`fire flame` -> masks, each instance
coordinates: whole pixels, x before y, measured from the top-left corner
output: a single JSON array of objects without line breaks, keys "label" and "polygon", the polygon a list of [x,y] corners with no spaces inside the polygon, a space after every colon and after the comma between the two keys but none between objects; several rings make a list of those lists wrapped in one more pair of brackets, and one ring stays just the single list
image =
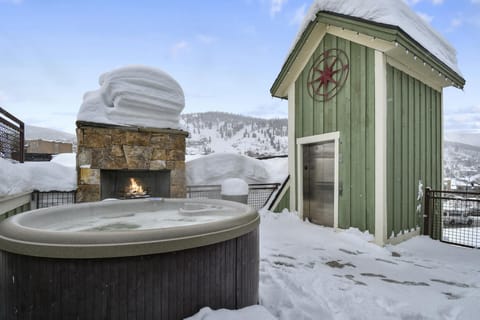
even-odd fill
[{"label": "fire flame", "polygon": [[134,178],[130,178],[130,185],[128,188],[128,193],[131,194],[139,194],[144,195],[145,193],[142,186],[138,184],[136,180]]}]

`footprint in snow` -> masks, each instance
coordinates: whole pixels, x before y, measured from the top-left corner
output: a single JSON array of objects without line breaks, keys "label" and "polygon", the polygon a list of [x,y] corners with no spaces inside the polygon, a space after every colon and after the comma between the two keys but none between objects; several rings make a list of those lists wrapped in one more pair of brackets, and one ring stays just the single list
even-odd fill
[{"label": "footprint in snow", "polygon": [[380,274],[368,273],[360,273],[360,275],[368,277],[386,278],[386,276]]},{"label": "footprint in snow", "polygon": [[461,297],[463,296],[459,295],[449,292],[442,292],[442,294],[444,294],[447,298],[449,300],[457,300],[463,298]]},{"label": "footprint in snow", "polygon": [[[333,276],[337,277],[338,278],[345,278],[352,281],[355,285],[360,285],[367,286],[367,284],[363,282],[355,280],[354,277],[355,279],[354,275],[349,275],[351,274],[344,275],[334,274]],[[345,289],[341,289],[339,290],[345,291]]]},{"label": "footprint in snow", "polygon": [[292,260],[296,260],[296,258],[294,258],[294,257],[283,254],[275,254],[271,256],[273,257],[284,258]]},{"label": "footprint in snow", "polygon": [[350,280],[354,282],[355,285],[360,285],[367,286],[367,284],[365,283],[354,279],[354,275],[349,275],[349,274],[344,276],[345,278]]},{"label": "footprint in snow", "polygon": [[362,254],[364,253],[357,250],[356,252],[351,251],[341,248],[340,247],[339,251],[352,255],[357,255]]},{"label": "footprint in snow", "polygon": [[430,279],[430,281],[436,282],[444,284],[461,288],[470,288],[471,286],[467,284],[463,283],[456,282],[452,281],[448,281],[439,279]]},{"label": "footprint in snow", "polygon": [[428,286],[430,285],[424,282],[405,281],[401,281],[385,278],[383,278],[380,280],[390,283],[403,285],[412,286]]},{"label": "footprint in snow", "polygon": [[415,263],[414,261],[408,260],[400,259],[397,261],[399,261],[411,264],[415,266],[427,269],[435,269],[432,267],[423,265]]},{"label": "footprint in snow", "polygon": [[342,263],[337,260],[333,260],[333,261],[326,262],[325,264],[332,268],[339,268],[341,269],[347,266],[355,268],[357,267],[351,263],[347,262],[348,263]]},{"label": "footprint in snow", "polygon": [[281,261],[273,261],[273,264],[277,266],[284,267],[296,268],[295,267],[295,265],[290,263],[288,263]]},{"label": "footprint in snow", "polygon": [[398,265],[398,263],[391,261],[379,258],[377,258],[374,260],[387,263],[395,265]]}]

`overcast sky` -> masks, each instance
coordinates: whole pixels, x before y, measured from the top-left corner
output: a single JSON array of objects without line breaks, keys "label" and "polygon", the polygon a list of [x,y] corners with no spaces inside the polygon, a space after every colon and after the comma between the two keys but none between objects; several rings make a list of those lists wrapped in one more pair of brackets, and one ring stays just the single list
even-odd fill
[{"label": "overcast sky", "polygon": [[[296,35],[301,21],[311,2],[306,0],[236,0],[120,1],[106,0],[98,1],[0,0],[0,105],[29,124],[57,129],[73,133],[75,129],[75,120],[84,92],[98,89],[98,77],[102,73],[123,65],[141,64],[159,68],[171,74],[183,87],[186,98],[185,113],[209,111],[222,111],[262,117],[287,117],[287,104],[270,96],[269,90],[281,67]],[[480,129],[480,0],[407,0],[409,4],[457,49],[460,69],[467,81],[466,90],[450,89],[445,90],[445,125],[447,129]]]}]

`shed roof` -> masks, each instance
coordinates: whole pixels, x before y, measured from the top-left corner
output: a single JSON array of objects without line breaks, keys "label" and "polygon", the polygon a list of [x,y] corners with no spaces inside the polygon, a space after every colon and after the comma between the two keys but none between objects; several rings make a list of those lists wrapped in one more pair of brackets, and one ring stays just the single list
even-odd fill
[{"label": "shed roof", "polygon": [[[300,29],[283,66],[282,71],[289,65],[289,60],[295,56],[295,52],[302,44],[302,40],[308,32],[308,30],[322,14],[337,16],[358,22],[368,23],[384,29],[397,30],[399,34],[410,40],[409,42],[413,44],[431,58],[438,64],[442,66],[445,73],[452,73],[452,78],[456,79],[455,84],[463,88],[465,82],[458,67],[456,54],[456,50],[438,33],[427,23],[421,18],[402,0],[345,0],[341,1],[337,0],[315,0],[311,6],[302,23]],[[282,78],[282,73],[277,78],[271,90],[274,96],[276,83]],[[389,37],[388,41],[394,39]]]}]

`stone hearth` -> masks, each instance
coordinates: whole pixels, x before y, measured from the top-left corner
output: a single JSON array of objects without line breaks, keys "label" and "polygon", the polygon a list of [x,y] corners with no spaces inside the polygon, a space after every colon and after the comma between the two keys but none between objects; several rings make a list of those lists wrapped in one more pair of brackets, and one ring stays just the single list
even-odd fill
[{"label": "stone hearth", "polygon": [[189,133],[181,130],[148,128],[139,128],[93,123],[77,121],[77,139],[78,143],[77,160],[78,183],[77,196],[77,202],[89,202],[102,200],[101,191],[101,170],[125,170],[133,172],[140,171],[165,171],[170,173],[169,188],[171,198],[181,198],[186,196],[185,177],[185,140]]}]

